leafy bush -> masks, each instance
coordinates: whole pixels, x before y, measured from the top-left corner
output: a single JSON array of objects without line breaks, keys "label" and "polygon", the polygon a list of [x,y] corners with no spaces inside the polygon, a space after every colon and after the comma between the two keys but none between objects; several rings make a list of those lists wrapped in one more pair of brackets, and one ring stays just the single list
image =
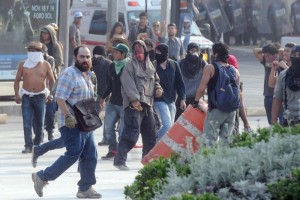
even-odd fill
[{"label": "leafy bush", "polygon": [[288,179],[281,180],[274,184],[271,184],[267,186],[271,194],[274,199],[283,200],[296,200],[300,199],[300,169],[298,168],[299,169],[294,169],[292,172],[292,177]]},{"label": "leafy bush", "polygon": [[191,194],[183,194],[179,197],[172,197],[168,200],[219,200],[221,199],[213,194],[209,193],[205,193],[200,196],[195,196]]},{"label": "leafy bush", "polygon": [[172,171],[168,172],[168,177],[162,191],[156,194],[155,199],[163,200],[190,191],[195,191],[194,194],[200,194],[206,192],[212,192],[217,193],[223,199],[270,199],[270,195],[265,184],[276,181],[288,175],[293,167],[300,167],[300,135],[291,135],[286,137],[277,136],[267,138],[269,142],[267,143],[263,141],[252,145],[251,149],[247,147],[231,148],[217,148],[215,154],[203,156],[201,149],[189,163],[191,174],[183,178],[178,176]]},{"label": "leafy bush", "polygon": [[156,191],[161,191],[162,185],[166,184],[166,178],[171,166],[175,166],[176,174],[179,176],[185,176],[190,174],[189,166],[184,163],[181,163],[177,155],[173,155],[168,159],[160,158],[149,163],[144,166],[138,173],[133,184],[125,187],[124,194],[129,197],[133,200],[148,200],[154,197]]},{"label": "leafy bush", "polygon": [[[216,147],[212,148],[202,146],[199,151],[194,156],[180,155],[186,162],[178,156],[173,156],[168,159],[159,158],[146,165],[140,171],[133,184],[125,187],[125,195],[133,200],[144,200],[153,199],[166,200],[172,198],[187,198],[192,195],[198,198],[198,194],[215,193],[222,199],[272,199],[265,184],[273,183],[288,176],[291,172],[291,167],[300,167],[300,136],[290,136],[300,134],[300,124],[293,128],[285,128],[275,124],[272,129],[266,128],[259,128],[256,133],[251,134],[245,133],[234,137],[231,148]],[[192,190],[192,194],[187,193]],[[180,196],[184,194],[188,196]]]}]

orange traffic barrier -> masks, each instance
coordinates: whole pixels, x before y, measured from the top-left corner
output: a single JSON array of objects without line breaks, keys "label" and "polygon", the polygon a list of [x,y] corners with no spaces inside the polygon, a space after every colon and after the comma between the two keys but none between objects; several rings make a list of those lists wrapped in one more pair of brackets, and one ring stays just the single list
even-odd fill
[{"label": "orange traffic barrier", "polygon": [[153,148],[147,155],[142,158],[142,164],[145,164],[161,156],[165,158],[169,157],[173,153],[178,153],[183,151],[187,147],[186,138],[189,137],[191,138],[193,150],[195,152],[199,149],[198,144],[196,138],[202,136],[204,122],[206,115],[205,113],[199,110],[194,108],[190,105],[178,119],[169,130],[157,143]]}]

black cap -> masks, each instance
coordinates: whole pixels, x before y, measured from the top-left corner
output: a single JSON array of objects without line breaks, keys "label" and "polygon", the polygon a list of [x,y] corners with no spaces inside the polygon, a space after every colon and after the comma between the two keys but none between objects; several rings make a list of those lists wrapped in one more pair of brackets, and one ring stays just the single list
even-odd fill
[{"label": "black cap", "polygon": [[163,43],[160,43],[162,44],[157,45],[156,49],[160,51],[162,54],[168,54],[169,53],[169,49],[168,45],[167,45]]},{"label": "black cap", "polygon": [[194,48],[198,50],[196,51],[200,51],[200,47],[197,43],[191,42],[193,43],[189,43],[187,49],[187,51],[189,51]]},{"label": "black cap", "polygon": [[291,54],[298,52],[300,52],[300,45],[297,45],[293,47],[291,51]]},{"label": "black cap", "polygon": [[105,50],[103,46],[95,46],[93,50],[93,55],[96,55],[94,54],[99,55],[105,56],[106,52],[105,54]]}]

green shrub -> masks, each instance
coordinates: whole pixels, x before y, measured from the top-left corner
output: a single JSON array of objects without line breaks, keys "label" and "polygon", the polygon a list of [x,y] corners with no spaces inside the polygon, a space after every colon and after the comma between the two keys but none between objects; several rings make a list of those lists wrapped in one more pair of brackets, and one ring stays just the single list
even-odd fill
[{"label": "green shrub", "polygon": [[281,180],[274,184],[271,184],[267,186],[269,191],[274,199],[283,200],[299,200],[300,198],[300,169],[298,168],[299,169],[294,169],[292,172],[292,177],[288,179]]},{"label": "green shrub", "polygon": [[188,165],[184,163],[180,163],[178,155],[173,155],[168,159],[160,158],[149,163],[144,166],[138,173],[133,184],[129,186],[125,186],[125,190],[124,193],[126,197],[130,197],[133,200],[147,200],[151,199],[155,196],[155,192],[161,191],[162,185],[166,184],[166,178],[171,166],[174,166],[178,176],[187,176],[190,172]]},{"label": "green shrub", "polygon": [[220,200],[220,198],[213,194],[209,193],[204,193],[200,196],[195,196],[191,194],[183,194],[179,197],[172,197],[168,200]]}]

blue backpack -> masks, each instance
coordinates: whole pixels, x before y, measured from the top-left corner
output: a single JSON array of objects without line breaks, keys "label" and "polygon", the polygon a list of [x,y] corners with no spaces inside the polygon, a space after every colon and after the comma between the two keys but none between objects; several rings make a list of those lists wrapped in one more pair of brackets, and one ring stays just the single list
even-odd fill
[{"label": "blue backpack", "polygon": [[224,67],[218,62],[213,63],[213,64],[215,68],[215,72],[219,71],[216,84],[214,88],[209,92],[210,102],[213,105],[218,109],[224,112],[231,112],[238,109],[240,104],[239,91],[238,84],[236,78],[236,72],[234,68],[232,66],[228,67]]}]

